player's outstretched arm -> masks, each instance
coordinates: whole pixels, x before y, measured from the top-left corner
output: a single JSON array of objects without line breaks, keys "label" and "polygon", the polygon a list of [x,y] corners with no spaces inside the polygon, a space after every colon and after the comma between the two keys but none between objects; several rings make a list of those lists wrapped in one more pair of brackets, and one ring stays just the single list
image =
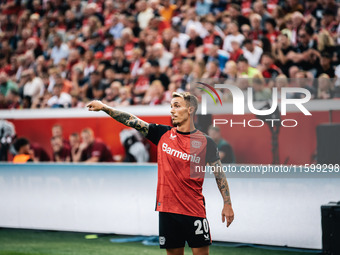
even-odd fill
[{"label": "player's outstretched arm", "polygon": [[234,219],[234,213],[232,207],[230,195],[229,188],[225,173],[222,171],[223,167],[221,161],[219,160],[209,165],[215,166],[215,169],[220,169],[220,171],[218,171],[218,170],[214,172],[216,182],[219,189],[223,198],[224,204],[224,206],[222,210],[222,220],[223,224],[227,219],[227,228],[231,224]]},{"label": "player's outstretched arm", "polygon": [[148,134],[149,127],[148,123],[140,119],[134,115],[123,111],[118,110],[108,106],[100,101],[99,100],[95,100],[86,105],[87,106],[89,111],[104,111],[114,119],[123,124],[129,127],[135,128],[136,130],[140,132],[145,136]]}]

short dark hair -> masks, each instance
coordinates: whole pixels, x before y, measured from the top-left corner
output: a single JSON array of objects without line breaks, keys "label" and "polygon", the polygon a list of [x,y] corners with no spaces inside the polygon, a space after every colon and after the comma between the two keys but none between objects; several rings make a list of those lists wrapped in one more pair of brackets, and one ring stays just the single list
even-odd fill
[{"label": "short dark hair", "polygon": [[151,66],[155,67],[159,67],[160,65],[158,60],[151,60],[148,62],[152,65]]},{"label": "short dark hair", "polygon": [[27,139],[23,137],[17,139],[16,140],[13,145],[15,150],[16,150],[18,153],[20,149],[24,146],[28,145],[29,143],[28,139]]},{"label": "short dark hair", "polygon": [[232,8],[240,12],[241,10],[241,8],[239,4],[233,3],[230,5],[230,8]]},{"label": "short dark hair", "polygon": [[238,59],[237,62],[246,62],[248,64],[249,63],[248,60],[243,56],[245,55],[241,55]]},{"label": "short dark hair", "polygon": [[324,52],[321,52],[321,57],[325,58],[332,59],[332,57],[330,53],[326,51],[322,51]]},{"label": "short dark hair", "polygon": [[306,33],[310,36],[312,36],[314,33],[314,29],[310,26],[312,25],[306,24],[303,29],[304,29]]},{"label": "short dark hair", "polygon": [[275,28],[276,26],[276,22],[274,18],[267,18],[265,21],[265,23],[269,23],[270,24]]},{"label": "short dark hair", "polygon": [[243,41],[243,45],[250,44],[252,44],[252,40],[250,39],[246,39]]}]

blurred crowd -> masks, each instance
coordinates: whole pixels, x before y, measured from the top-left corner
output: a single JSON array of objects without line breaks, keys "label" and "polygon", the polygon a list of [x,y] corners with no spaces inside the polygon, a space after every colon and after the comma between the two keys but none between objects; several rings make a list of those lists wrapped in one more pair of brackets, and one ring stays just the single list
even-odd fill
[{"label": "blurred crowd", "polygon": [[[98,99],[114,107],[140,104],[153,105],[169,103],[173,91],[193,90],[192,84],[199,79],[221,79],[232,81],[243,90],[250,86],[259,93],[255,100],[268,100],[271,96],[271,86],[301,86],[311,91],[313,98],[326,99],[340,97],[340,84],[337,80],[340,76],[340,8],[336,0],[197,0],[138,0],[87,0],[1,0],[0,8],[0,109],[84,107],[89,100]],[[292,85],[288,79],[302,79],[308,82],[296,82]],[[247,82],[236,82],[242,78]],[[248,80],[255,78],[254,82]]]},{"label": "blurred crowd", "polygon": [[61,125],[57,124],[53,125],[51,131],[50,146],[45,147],[35,141],[30,140],[24,137],[17,136],[13,123],[5,120],[0,120],[0,161],[12,161],[15,163],[38,162],[84,162],[88,163],[103,162],[136,162],[140,163],[149,161],[149,145],[138,131],[130,129],[124,129],[119,133],[121,144],[125,151],[124,155],[113,155],[110,147],[103,140],[96,136],[91,128],[83,128],[80,133],[73,132],[66,138]]}]

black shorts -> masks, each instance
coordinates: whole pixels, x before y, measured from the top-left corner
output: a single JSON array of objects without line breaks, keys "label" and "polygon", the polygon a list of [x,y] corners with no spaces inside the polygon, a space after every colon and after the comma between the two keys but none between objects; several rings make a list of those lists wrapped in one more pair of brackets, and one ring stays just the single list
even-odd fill
[{"label": "black shorts", "polygon": [[184,247],[186,241],[191,248],[197,248],[207,246],[211,244],[211,238],[209,224],[206,218],[195,217],[178,214],[162,212],[159,212],[159,240],[160,248],[170,249],[175,248],[179,248]]}]

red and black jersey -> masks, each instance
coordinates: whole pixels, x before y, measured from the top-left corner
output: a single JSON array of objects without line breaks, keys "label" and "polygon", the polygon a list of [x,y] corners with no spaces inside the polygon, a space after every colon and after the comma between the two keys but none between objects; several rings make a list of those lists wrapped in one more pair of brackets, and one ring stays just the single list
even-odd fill
[{"label": "red and black jersey", "polygon": [[163,125],[150,124],[147,138],[152,142],[157,145],[158,156],[157,160],[158,164],[158,182],[157,189],[156,210],[162,212],[166,212],[205,218],[206,216],[204,197],[202,193],[202,187],[204,179],[204,173],[197,171],[198,166],[203,167],[208,163],[216,162],[219,159],[217,147],[213,140],[199,130],[195,130],[191,132],[185,133],[179,131],[175,128]]}]

